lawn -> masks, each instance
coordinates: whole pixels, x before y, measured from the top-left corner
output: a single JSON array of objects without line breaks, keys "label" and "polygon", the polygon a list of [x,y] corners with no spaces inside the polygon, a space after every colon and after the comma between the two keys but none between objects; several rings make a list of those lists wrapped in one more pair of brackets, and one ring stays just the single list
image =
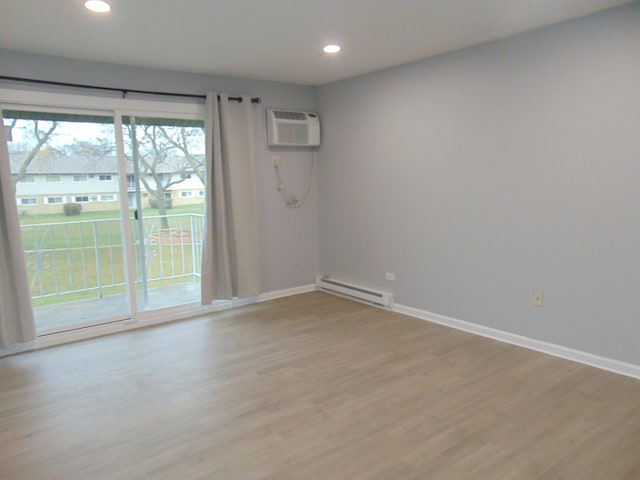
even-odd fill
[{"label": "lawn", "polygon": [[[120,210],[112,210],[110,211],[87,211],[83,212],[78,216],[67,216],[63,213],[55,214],[29,215],[20,215],[20,225],[30,225],[42,223],[54,223],[89,220],[111,220],[120,218]],[[204,204],[194,204],[196,205],[178,206],[172,208],[167,211],[167,216],[172,216],[191,213],[196,214],[204,214]],[[142,210],[142,217],[151,217],[158,216],[158,209],[146,208]],[[129,218],[133,219],[133,210],[130,210]]]}]

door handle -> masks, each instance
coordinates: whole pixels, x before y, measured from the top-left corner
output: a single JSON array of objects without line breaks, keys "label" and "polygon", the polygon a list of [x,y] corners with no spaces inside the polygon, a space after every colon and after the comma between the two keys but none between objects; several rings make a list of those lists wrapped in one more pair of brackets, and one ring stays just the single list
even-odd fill
[{"label": "door handle", "polygon": [[138,210],[136,208],[134,211],[134,218],[135,220],[139,220],[138,214]]}]

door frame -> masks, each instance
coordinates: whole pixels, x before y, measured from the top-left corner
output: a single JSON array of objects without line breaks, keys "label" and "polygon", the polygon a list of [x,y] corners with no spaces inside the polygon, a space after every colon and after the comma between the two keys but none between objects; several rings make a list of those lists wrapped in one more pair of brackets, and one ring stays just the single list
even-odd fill
[{"label": "door frame", "polygon": [[125,317],[119,316],[98,321],[75,324],[73,326],[47,330],[38,334],[38,338],[60,334],[71,334],[75,331],[93,328],[100,330],[104,327],[116,323],[134,324],[139,322],[143,324],[165,321],[206,312],[211,310],[205,306],[193,304],[185,304],[148,311],[138,310],[135,287],[135,257],[132,241],[132,228],[128,218],[128,210],[126,160],[124,153],[124,141],[122,129],[122,116],[155,117],[206,121],[206,105],[196,99],[189,101],[182,99],[178,101],[134,99],[111,96],[80,95],[36,90],[23,90],[8,88],[0,88],[0,109],[50,111],[48,112],[106,115],[114,118],[115,137],[120,173],[119,178],[121,218],[125,244],[126,278],[128,285],[130,315]]}]

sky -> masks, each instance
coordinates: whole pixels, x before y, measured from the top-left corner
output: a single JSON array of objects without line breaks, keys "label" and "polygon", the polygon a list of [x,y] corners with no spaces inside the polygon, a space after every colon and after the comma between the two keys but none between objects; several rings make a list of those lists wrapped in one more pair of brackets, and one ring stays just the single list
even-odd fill
[{"label": "sky", "polygon": [[[100,139],[111,140],[115,146],[115,128],[113,124],[78,122],[58,122],[58,125],[49,143],[53,149],[60,149],[75,142],[84,142],[100,144]],[[36,141],[32,132],[33,131],[32,120],[20,120],[12,130],[11,135],[12,141],[8,142],[10,152],[16,150],[16,147],[21,146],[28,142],[27,148],[35,146]],[[190,150],[192,154],[205,154],[204,135],[203,131],[202,142],[197,142],[191,146]],[[51,126],[51,122],[47,121],[40,121],[38,130],[45,131]],[[11,121],[4,119],[5,125],[8,125]],[[179,128],[177,127],[165,127],[168,129]]]}]

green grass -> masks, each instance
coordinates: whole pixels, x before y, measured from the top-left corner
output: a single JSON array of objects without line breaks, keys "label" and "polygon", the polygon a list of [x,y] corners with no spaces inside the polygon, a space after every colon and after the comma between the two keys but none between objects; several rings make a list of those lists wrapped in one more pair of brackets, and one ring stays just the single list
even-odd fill
[{"label": "green grass", "polygon": [[[66,216],[62,212],[58,214],[24,215],[20,215],[20,225],[31,225],[43,223],[50,223],[71,222],[93,220],[116,219],[120,219],[120,210],[112,210],[110,211],[87,211],[83,212],[78,216]],[[167,216],[173,216],[183,214],[204,214],[204,204],[196,204],[194,205],[180,206],[172,208],[167,211]],[[158,216],[158,209],[146,208],[142,210],[143,217],[148,216]],[[129,218],[133,218],[133,210],[130,210]]]},{"label": "green grass", "polygon": [[[100,297],[99,285],[103,296],[127,292],[126,288],[125,284],[125,264],[123,254],[122,230],[119,211],[85,212],[78,216],[66,216],[62,214],[20,216],[26,260],[34,306],[39,306]],[[154,209],[144,209],[142,213],[147,219],[144,223],[144,233],[148,283],[150,288],[195,280],[194,273],[199,272],[199,255],[194,269],[192,253],[199,254],[200,244],[157,244],[149,241],[151,234],[157,234],[161,222],[150,217],[157,216],[158,212]],[[204,205],[191,205],[171,209],[166,213],[170,228],[177,230],[190,231],[192,226],[188,219],[177,215],[194,213],[203,214]],[[140,244],[137,240],[137,223],[131,219],[135,257],[136,271],[140,273]],[[55,292],[73,292],[61,294]]]}]

